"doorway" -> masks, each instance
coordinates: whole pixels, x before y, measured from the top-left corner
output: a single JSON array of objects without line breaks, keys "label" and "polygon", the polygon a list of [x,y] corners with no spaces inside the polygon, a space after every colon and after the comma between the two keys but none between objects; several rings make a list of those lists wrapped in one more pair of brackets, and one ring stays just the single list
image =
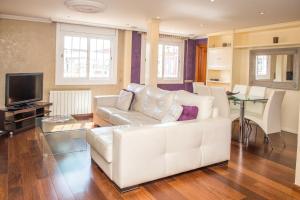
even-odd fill
[{"label": "doorway", "polygon": [[195,82],[203,82],[205,85],[206,81],[206,77],[207,63],[207,45],[205,44],[200,44],[196,45],[196,53],[195,58],[196,56],[195,65]]}]

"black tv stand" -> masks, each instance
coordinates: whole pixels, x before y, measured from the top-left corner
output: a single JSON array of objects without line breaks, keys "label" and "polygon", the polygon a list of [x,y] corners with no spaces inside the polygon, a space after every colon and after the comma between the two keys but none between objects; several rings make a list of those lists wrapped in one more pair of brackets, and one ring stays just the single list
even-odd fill
[{"label": "black tv stand", "polygon": [[9,111],[13,111],[20,110],[32,107],[35,107],[35,103],[31,103],[29,104],[21,104],[13,106],[12,106],[5,108]]},{"label": "black tv stand", "polygon": [[47,115],[51,112],[49,108],[52,104],[48,102],[35,102],[37,103],[27,105],[20,107],[9,107],[1,109],[0,110],[0,134],[3,133],[9,133],[11,134],[16,133],[30,129],[35,127],[35,118],[40,117]]}]

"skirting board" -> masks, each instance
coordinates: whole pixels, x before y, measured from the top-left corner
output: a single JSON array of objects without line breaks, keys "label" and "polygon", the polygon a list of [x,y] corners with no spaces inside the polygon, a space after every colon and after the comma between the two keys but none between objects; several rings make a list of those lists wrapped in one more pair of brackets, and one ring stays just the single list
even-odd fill
[{"label": "skirting board", "polygon": [[298,134],[298,130],[293,129],[285,127],[282,127],[282,130],[286,132],[297,134]]}]

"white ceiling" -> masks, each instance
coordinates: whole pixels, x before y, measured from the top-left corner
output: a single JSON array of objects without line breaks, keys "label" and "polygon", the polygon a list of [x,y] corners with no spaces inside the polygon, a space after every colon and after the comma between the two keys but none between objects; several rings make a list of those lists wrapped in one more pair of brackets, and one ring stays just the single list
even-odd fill
[{"label": "white ceiling", "polygon": [[[200,35],[227,30],[263,25],[300,20],[300,0],[215,0],[213,3],[209,0],[102,0],[107,6],[104,12],[95,14],[85,14],[70,10],[64,6],[64,0],[0,0],[0,13],[4,14],[17,15],[31,17],[38,17],[52,19],[67,20],[100,24],[111,26],[128,28],[134,26],[141,30],[146,30],[147,20],[158,16],[161,18],[160,31],[164,33],[171,33],[181,35],[191,35],[189,34]],[[266,14],[260,15],[261,10]]]}]

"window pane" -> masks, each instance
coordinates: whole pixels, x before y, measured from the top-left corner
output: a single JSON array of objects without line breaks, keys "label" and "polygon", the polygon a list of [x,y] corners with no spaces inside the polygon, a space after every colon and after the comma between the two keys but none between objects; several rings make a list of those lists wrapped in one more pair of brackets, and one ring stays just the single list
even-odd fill
[{"label": "window pane", "polygon": [[87,38],[80,38],[80,49],[85,50],[87,50]]},{"label": "window pane", "polygon": [[158,75],[158,78],[162,78],[163,64],[163,45],[160,44],[159,46],[158,53],[158,73],[157,71]]},{"label": "window pane", "polygon": [[98,39],[91,39],[90,42],[90,78],[107,78],[111,77],[112,64],[111,59],[111,42],[110,40]]},{"label": "window pane", "polygon": [[64,39],[64,48],[67,49],[71,49],[72,47],[72,37],[69,36],[65,36]]},{"label": "window pane", "polygon": [[264,55],[260,55],[262,56],[257,56],[256,59],[256,74],[259,76],[263,76],[267,75],[268,59],[268,57]]},{"label": "window pane", "polygon": [[178,46],[170,45],[165,45],[164,54],[164,68],[163,74],[164,78],[169,79],[174,79],[179,78],[179,48]]},{"label": "window pane", "polygon": [[80,37],[72,37],[72,49],[79,49],[80,47]]},{"label": "window pane", "polygon": [[90,39],[90,49],[91,51],[95,51],[96,50],[96,46],[97,44],[96,39]]},{"label": "window pane", "polygon": [[83,78],[87,76],[87,38],[83,37],[64,36],[64,72],[63,76],[67,78]]}]

